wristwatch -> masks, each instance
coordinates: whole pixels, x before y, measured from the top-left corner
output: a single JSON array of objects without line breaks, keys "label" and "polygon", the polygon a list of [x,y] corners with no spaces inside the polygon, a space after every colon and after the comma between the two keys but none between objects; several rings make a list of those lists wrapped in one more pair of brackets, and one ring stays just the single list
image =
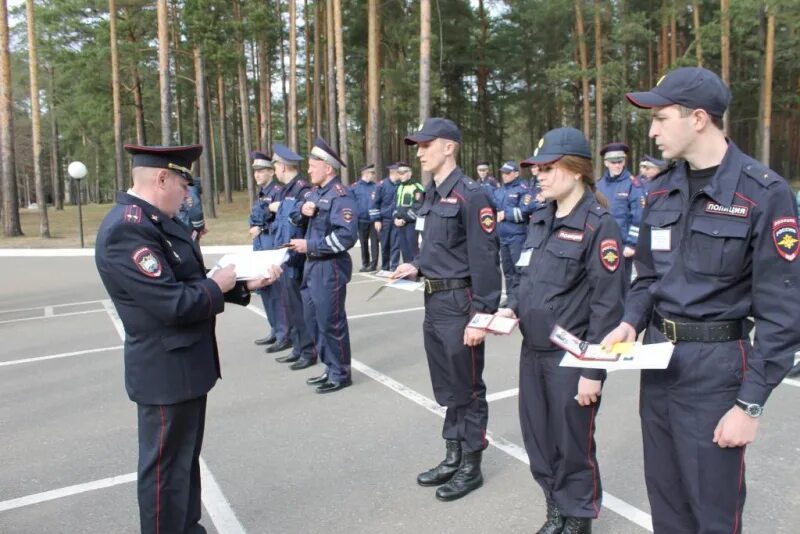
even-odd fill
[{"label": "wristwatch", "polygon": [[763,412],[763,408],[761,405],[753,403],[748,403],[739,399],[736,400],[736,405],[744,411],[749,417],[757,418],[761,416]]}]

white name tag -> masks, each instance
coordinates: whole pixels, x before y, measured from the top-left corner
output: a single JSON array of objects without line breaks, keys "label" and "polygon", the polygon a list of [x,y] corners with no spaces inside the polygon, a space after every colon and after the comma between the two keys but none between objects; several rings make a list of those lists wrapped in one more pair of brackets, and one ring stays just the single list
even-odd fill
[{"label": "white name tag", "polygon": [[516,264],[517,267],[525,267],[529,266],[531,258],[532,253],[532,249],[527,249],[522,252],[519,259]]},{"label": "white name tag", "polygon": [[424,220],[425,218],[421,216],[418,216],[415,223],[415,230],[421,232],[424,230],[424,225],[425,221]]},{"label": "white name tag", "polygon": [[671,228],[651,228],[651,251],[671,251]]}]

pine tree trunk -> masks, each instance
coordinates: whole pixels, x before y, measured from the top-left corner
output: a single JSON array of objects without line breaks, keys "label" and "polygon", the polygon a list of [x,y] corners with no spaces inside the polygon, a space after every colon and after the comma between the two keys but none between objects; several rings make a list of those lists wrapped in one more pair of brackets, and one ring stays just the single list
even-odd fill
[{"label": "pine tree trunk", "polygon": [[[595,65],[596,69],[595,108],[596,121],[595,128],[595,154],[603,145],[603,127],[604,123],[603,108],[603,76],[602,72],[603,62],[602,58],[603,48],[603,38],[601,22],[601,15],[602,5],[601,0],[595,0],[595,12],[594,16],[595,28]],[[600,177],[601,169],[601,163],[600,158],[595,158],[595,175]]]},{"label": "pine tree trunk", "polygon": [[348,159],[347,119],[345,85],[344,57],[343,40],[343,32],[341,6],[341,0],[334,0],[334,16],[335,32],[337,96],[339,136],[339,155],[341,160],[345,163],[345,167],[340,171],[342,181],[345,185],[349,183],[347,168]]},{"label": "pine tree trunk", "polygon": [[0,176],[3,188],[3,208],[2,212],[4,236],[10,237],[23,235],[20,224],[14,148],[13,121],[12,82],[9,46],[9,34],[7,0],[0,0]]},{"label": "pine tree trunk", "polygon": [[327,67],[326,88],[328,96],[328,123],[329,137],[328,141],[332,147],[338,147],[338,141],[336,111],[336,62],[334,50],[334,25],[333,0],[326,0],[326,29]]},{"label": "pine tree trunk", "polygon": [[41,120],[38,75],[39,68],[36,37],[35,16],[33,0],[26,0],[27,30],[29,61],[29,69],[31,105],[33,163],[36,199],[40,217],[40,238],[50,238],[49,222],[47,210],[47,200],[41,166]]},{"label": "pine tree trunk", "polygon": [[290,148],[296,152],[298,148],[297,115],[297,36],[296,27],[297,23],[296,10],[296,0],[289,0],[289,99],[288,106],[289,110],[288,125],[288,141]]},{"label": "pine tree trunk", "polygon": [[125,183],[123,161],[122,118],[120,88],[119,65],[119,57],[117,41],[117,15],[116,0],[109,0],[109,14],[112,86],[113,116],[113,121],[115,153],[115,177],[116,189],[119,191],[125,191]]},{"label": "pine tree trunk", "polygon": [[166,0],[157,0],[157,9],[159,76],[161,110],[161,144],[167,146],[172,144],[171,125],[171,102],[169,52],[169,29],[168,12]]},{"label": "pine tree trunk", "polygon": [[173,51],[173,58],[175,77],[174,81],[175,99],[175,110],[176,124],[175,131],[178,145],[183,145],[183,136],[182,97],[180,89],[180,55],[179,51],[180,39],[179,0],[171,0],[170,7],[171,20],[170,25],[170,30],[172,41]]},{"label": "pine tree trunk", "polygon": [[368,0],[368,71],[367,75],[368,101],[366,148],[367,163],[375,164],[376,170],[381,168],[380,133],[379,85],[380,71],[379,39],[380,33],[378,0]]},{"label": "pine tree trunk", "polygon": [[289,118],[289,100],[286,83],[287,75],[285,60],[285,52],[284,35],[282,13],[281,7],[282,3],[276,1],[277,19],[279,22],[279,37],[278,50],[280,58],[281,72],[281,83],[284,121],[283,134],[285,141],[289,142],[288,138],[290,133]]},{"label": "pine tree trunk", "polygon": [[583,132],[587,139],[591,141],[591,115],[589,91],[588,57],[585,34],[582,7],[584,0],[575,0],[576,18],[576,28],[579,44],[579,53],[581,73],[583,120]]},{"label": "pine tree trunk", "polygon": [[315,4],[314,35],[313,47],[314,67],[313,94],[314,107],[315,131],[315,135],[322,135],[323,108],[321,90],[321,68],[322,60],[320,52],[320,38],[322,23],[322,2],[318,0]]},{"label": "pine tree trunk", "polygon": [[200,158],[200,171],[202,187],[204,194],[201,196],[205,218],[216,218],[211,172],[210,158],[211,148],[209,129],[208,110],[204,61],[201,48],[195,44],[193,51],[195,74],[196,104],[198,119],[199,142],[204,148]]},{"label": "pine tree trunk", "polygon": [[[730,21],[729,0],[720,0],[720,14],[721,36],[721,78],[725,85],[730,86]],[[724,129],[725,135],[729,135],[730,128],[729,117],[729,112],[726,111],[723,117]]]},{"label": "pine tree trunk", "polygon": [[[238,73],[239,99],[241,122],[241,133],[243,161],[248,163],[249,159],[249,152],[252,146],[250,129],[249,102],[245,62],[244,44],[240,36],[237,42],[238,60],[237,58]],[[243,178],[247,186],[249,202],[252,204],[255,200],[255,194],[254,183],[250,176],[249,165],[245,164]],[[234,16],[238,23],[242,20],[239,0],[235,0],[233,4]]]},{"label": "pine tree trunk", "polygon": [[50,155],[50,161],[51,177],[55,209],[58,210],[63,210],[64,198],[64,185],[62,180],[59,150],[58,128],[57,121],[57,109],[55,95],[55,80],[54,67],[52,66],[48,69],[49,87],[48,98],[51,132]]},{"label": "pine tree trunk", "polygon": [[311,72],[311,47],[310,22],[309,15],[308,0],[304,0],[304,42],[305,60],[304,64],[305,70],[305,82],[306,118],[305,122],[306,138],[306,147],[309,148],[312,146],[312,125],[314,117],[314,111],[312,105],[312,96],[311,91],[312,87]]},{"label": "pine tree trunk", "polygon": [[703,66],[703,54],[701,33],[700,10],[700,4],[699,0],[692,0],[692,10],[694,31],[695,43],[695,49],[697,65],[701,67]]},{"label": "pine tree trunk", "polygon": [[677,23],[674,0],[671,3],[669,16],[670,20],[670,67],[674,66],[677,61]]},{"label": "pine tree trunk", "polygon": [[419,123],[422,124],[430,115],[431,96],[430,91],[431,43],[431,5],[430,0],[420,0],[420,46],[419,101]]},{"label": "pine tree trunk", "polygon": [[266,39],[261,39],[258,46],[259,64],[260,73],[259,81],[260,116],[261,134],[260,145],[263,150],[269,151],[272,143],[271,100],[271,74],[269,53]]},{"label": "pine tree trunk", "polygon": [[[137,64],[137,59],[133,58],[131,65],[132,91],[134,100],[135,116],[135,123],[137,142],[138,145],[147,145],[146,125],[144,115],[144,109],[141,80]],[[128,42],[135,47],[137,41],[133,26],[131,26],[128,35]],[[132,19],[131,18],[130,8],[125,7],[123,10],[128,20]]]},{"label": "pine tree trunk", "polygon": [[766,29],[766,40],[763,67],[763,73],[761,91],[761,139],[759,160],[766,166],[770,166],[771,121],[772,107],[772,90],[774,66],[775,30],[775,6],[768,4],[764,7],[767,20]]}]

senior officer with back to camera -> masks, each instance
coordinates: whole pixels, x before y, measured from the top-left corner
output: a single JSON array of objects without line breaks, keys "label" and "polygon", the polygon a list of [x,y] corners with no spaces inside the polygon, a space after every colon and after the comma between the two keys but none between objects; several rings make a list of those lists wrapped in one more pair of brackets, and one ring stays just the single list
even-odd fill
[{"label": "senior officer with back to camera", "polygon": [[294,224],[308,226],[304,238],[291,239],[290,246],[293,251],[306,255],[302,286],[303,308],[312,339],[316,339],[316,354],[327,367],[322,374],[307,380],[307,385],[316,386],[315,392],[322,394],[333,393],[351,385],[351,352],[348,322],[345,307],[347,285],[352,275],[352,261],[348,251],[354,246],[358,234],[356,203],[352,192],[341,183],[338,171],[345,166],[338,153],[318,137],[309,154],[309,177],[314,188],[305,197],[304,201],[297,203],[289,218]]},{"label": "senior officer with back to camera", "polygon": [[199,459],[205,426],[206,395],[221,375],[219,357],[214,328],[216,315],[222,312],[226,301],[247,305],[251,291],[265,286],[280,275],[280,267],[270,268],[267,279],[237,283],[233,265],[219,270],[207,277],[200,248],[185,226],[173,219],[187,195],[188,186],[192,183],[191,164],[202,152],[202,146],[156,147],[126,145],[126,150],[133,155],[133,188],[117,194],[117,203],[104,218],[97,235],[95,260],[100,277],[115,306],[125,330],[124,352],[126,389],[131,400],[137,403],[139,454],[137,484],[141,531],[145,533],[197,533],[206,531],[199,523],[201,515],[201,492]]},{"label": "senior officer with back to camera", "polygon": [[[731,99],[730,91],[715,73],[703,68],[683,67],[669,73],[650,91],[625,94],[633,105],[651,110],[652,118],[649,134],[666,158],[678,160],[650,183],[635,260],[638,276],[627,297],[622,323],[602,341],[606,348],[619,341],[631,341],[643,330],[646,343],[670,341],[676,346],[666,370],[646,370],[641,373],[640,412],[643,438],[645,477],[655,533],[741,533],[745,493],[745,447],[755,440],[764,404],[791,367],[800,342],[800,314],[796,313],[800,294],[800,272],[797,212],[790,188],[781,176],[742,152],[722,131],[722,118]],[[755,336],[752,345],[749,334],[750,316],[755,320]]]},{"label": "senior officer with back to camera", "polygon": [[488,445],[486,434],[488,407],[482,374],[484,366],[484,331],[467,326],[474,312],[494,313],[498,307],[502,285],[500,272],[495,212],[483,187],[463,174],[455,161],[461,141],[460,129],[452,121],[442,118],[425,119],[420,131],[405,138],[406,144],[417,145],[417,156],[424,171],[433,173],[433,181],[426,187],[424,201],[418,212],[423,238],[419,254],[413,262],[400,264],[391,278],[415,277],[418,273],[425,276],[425,317],[423,325],[424,343],[436,402],[447,407],[442,433],[446,443],[446,458],[435,467],[420,474],[416,481],[423,486],[437,486],[436,498],[447,501],[461,498],[482,485],[482,452]]}]

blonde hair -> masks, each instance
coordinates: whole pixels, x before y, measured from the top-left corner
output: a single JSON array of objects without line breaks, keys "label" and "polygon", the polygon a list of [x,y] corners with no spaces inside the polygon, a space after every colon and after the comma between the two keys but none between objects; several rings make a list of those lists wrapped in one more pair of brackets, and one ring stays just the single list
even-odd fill
[{"label": "blonde hair", "polygon": [[608,200],[601,193],[597,191],[595,180],[593,176],[593,168],[591,159],[570,155],[565,155],[555,163],[557,165],[569,172],[579,174],[585,186],[589,188],[594,194],[599,204],[608,209]]}]

